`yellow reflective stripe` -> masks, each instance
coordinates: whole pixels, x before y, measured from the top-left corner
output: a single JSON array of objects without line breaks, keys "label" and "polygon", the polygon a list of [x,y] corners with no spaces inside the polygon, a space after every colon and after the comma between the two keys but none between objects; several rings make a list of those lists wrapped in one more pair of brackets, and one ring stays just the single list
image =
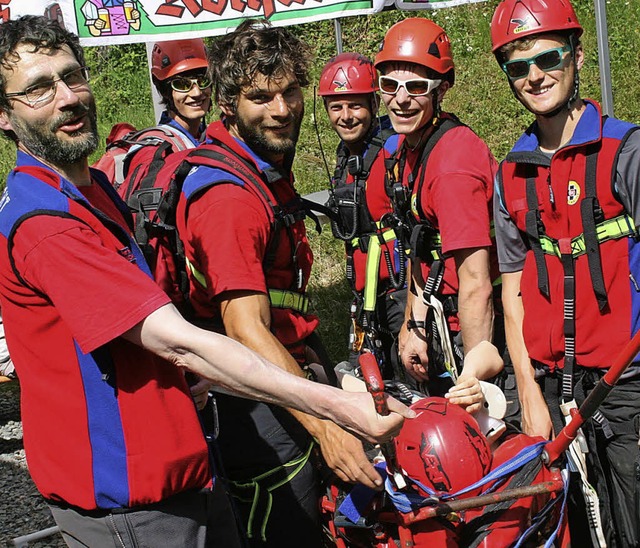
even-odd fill
[{"label": "yellow reflective stripe", "polygon": [[[627,215],[619,215],[621,216],[606,220],[596,226],[597,237],[599,244],[613,239],[619,239],[636,233],[632,218]],[[547,254],[561,257],[561,255],[557,241],[543,234],[540,238],[541,249]],[[577,257],[586,253],[586,246],[583,233],[571,239],[572,256]]]},{"label": "yellow reflective stripe", "polygon": [[303,314],[307,313],[309,305],[309,298],[303,294],[293,291],[270,288],[268,291],[271,307],[278,308],[285,308],[294,310]]},{"label": "yellow reflective stripe", "polygon": [[363,307],[365,311],[374,311],[377,297],[377,289],[379,278],[381,247],[380,236],[385,243],[397,240],[394,230],[390,229],[381,234],[372,235],[369,240],[369,245],[365,270],[364,302]]},{"label": "yellow reflective stripe", "polygon": [[190,271],[194,278],[202,287],[207,288],[207,284],[205,276],[200,272],[196,269],[186,256],[185,257],[186,265],[189,271]]}]

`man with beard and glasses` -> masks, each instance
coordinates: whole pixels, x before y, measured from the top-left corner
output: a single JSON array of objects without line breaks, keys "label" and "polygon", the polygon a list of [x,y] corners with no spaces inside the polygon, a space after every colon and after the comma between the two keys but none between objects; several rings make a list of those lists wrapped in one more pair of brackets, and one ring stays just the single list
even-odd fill
[{"label": "man with beard and glasses", "polygon": [[[247,19],[233,32],[212,43],[209,60],[216,100],[222,112],[222,120],[209,124],[201,151],[212,145],[224,147],[229,157],[257,180],[250,185],[234,171],[199,166],[185,180],[176,220],[190,268],[191,300],[197,323],[202,322],[239,341],[288,372],[302,376],[323,359],[315,331],[319,320],[309,312],[306,290],[313,258],[304,226],[305,211],[296,192],[291,169],[303,114],[303,86],[308,85],[309,48],[289,31]],[[317,443],[327,464],[344,481],[361,482],[373,488],[380,486],[382,480],[367,459],[359,441],[334,425],[297,412],[216,393],[219,422],[218,445],[231,492],[244,521],[250,546],[317,547],[322,545],[318,506],[318,479],[314,459],[314,447]]]},{"label": "man with beard and glasses", "polygon": [[[349,394],[290,375],[231,339],[198,328],[185,321],[154,282],[131,233],[130,214],[103,173],[89,168],[88,156],[97,145],[95,105],[78,37],[42,17],[27,16],[0,24],[0,129],[18,146],[17,165],[10,174],[0,202],[0,300],[7,341],[20,381],[25,450],[32,478],[49,505],[66,542],[72,546],[146,546],[203,547],[207,541],[223,547],[237,546],[232,517],[225,513],[225,500],[219,489],[212,490],[212,473],[202,429],[182,371],[187,369],[234,392],[335,420],[366,438],[384,440],[399,429],[401,416],[378,417],[368,394]],[[409,416],[404,407],[391,400],[393,408]]]}]

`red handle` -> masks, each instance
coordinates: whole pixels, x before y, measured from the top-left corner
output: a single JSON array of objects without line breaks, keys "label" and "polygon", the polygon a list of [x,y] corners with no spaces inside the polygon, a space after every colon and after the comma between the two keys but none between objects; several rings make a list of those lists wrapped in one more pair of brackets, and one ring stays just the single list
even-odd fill
[{"label": "red handle", "polygon": [[361,370],[368,392],[372,395],[377,413],[383,416],[389,415],[389,411],[384,394],[384,385],[378,364],[374,354],[367,352],[359,355],[359,363]]}]

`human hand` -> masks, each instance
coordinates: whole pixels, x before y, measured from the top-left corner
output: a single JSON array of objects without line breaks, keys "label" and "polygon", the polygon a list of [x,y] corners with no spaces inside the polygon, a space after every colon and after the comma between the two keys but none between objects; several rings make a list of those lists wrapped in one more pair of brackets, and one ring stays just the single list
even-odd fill
[{"label": "human hand", "polygon": [[445,394],[445,398],[449,399],[451,403],[458,405],[465,409],[469,413],[475,413],[481,409],[484,403],[484,395],[479,380],[474,376],[465,376],[461,375],[454,386]]},{"label": "human hand", "polygon": [[425,381],[429,380],[427,369],[428,362],[426,334],[424,328],[416,328],[408,330],[405,324],[400,332],[398,340],[399,356],[408,374],[418,381]]},{"label": "human hand", "polygon": [[380,490],[383,485],[383,480],[374,467],[369,461],[364,452],[362,444],[359,440],[330,421],[324,421],[322,431],[315,433],[324,459],[327,464],[340,480],[351,483],[360,483],[372,489]]},{"label": "human hand", "polygon": [[208,394],[212,384],[209,380],[193,375],[193,376],[197,381],[196,383],[190,386],[191,395],[193,399],[198,410],[201,410],[205,407],[208,400]]},{"label": "human hand", "polygon": [[382,443],[390,440],[399,433],[405,418],[410,419],[415,418],[415,412],[390,396],[383,394],[390,413],[385,416],[379,415],[376,411],[373,399],[368,393],[364,393],[341,391],[340,405],[332,407],[332,412],[334,420],[359,437],[374,443]]},{"label": "human hand", "polygon": [[519,395],[521,407],[521,423],[523,432],[530,436],[540,436],[546,439],[550,439],[553,432],[553,428],[549,410],[542,394],[540,387],[534,380],[527,384],[529,385],[519,390]]}]

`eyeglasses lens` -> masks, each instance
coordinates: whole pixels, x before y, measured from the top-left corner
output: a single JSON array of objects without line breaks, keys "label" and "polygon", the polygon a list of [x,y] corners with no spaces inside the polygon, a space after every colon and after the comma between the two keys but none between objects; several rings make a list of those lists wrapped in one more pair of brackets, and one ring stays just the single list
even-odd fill
[{"label": "eyeglasses lens", "polygon": [[30,87],[25,90],[25,98],[32,104],[36,104],[51,99],[55,93],[57,82],[62,81],[66,84],[69,89],[75,90],[88,84],[89,76],[89,72],[87,67],[79,67],[79,68],[66,73],[57,79],[43,81]]},{"label": "eyeglasses lens", "polygon": [[171,85],[172,89],[178,92],[184,93],[189,92],[192,88],[195,83],[201,91],[202,90],[209,88],[212,84],[211,80],[205,76],[199,76],[193,78],[181,77],[171,80]]},{"label": "eyeglasses lens", "polygon": [[423,96],[427,94],[441,82],[438,80],[432,80],[421,78],[403,81],[387,76],[380,76],[379,81],[380,90],[384,93],[389,94],[393,94],[397,93],[400,87],[404,87],[408,95],[413,96]]},{"label": "eyeglasses lens", "polygon": [[522,78],[528,75],[530,65],[535,63],[537,67],[545,72],[556,69],[562,64],[562,54],[565,50],[562,48],[559,48],[543,52],[534,57],[505,63],[505,69],[508,76],[512,79],[517,79]]}]

